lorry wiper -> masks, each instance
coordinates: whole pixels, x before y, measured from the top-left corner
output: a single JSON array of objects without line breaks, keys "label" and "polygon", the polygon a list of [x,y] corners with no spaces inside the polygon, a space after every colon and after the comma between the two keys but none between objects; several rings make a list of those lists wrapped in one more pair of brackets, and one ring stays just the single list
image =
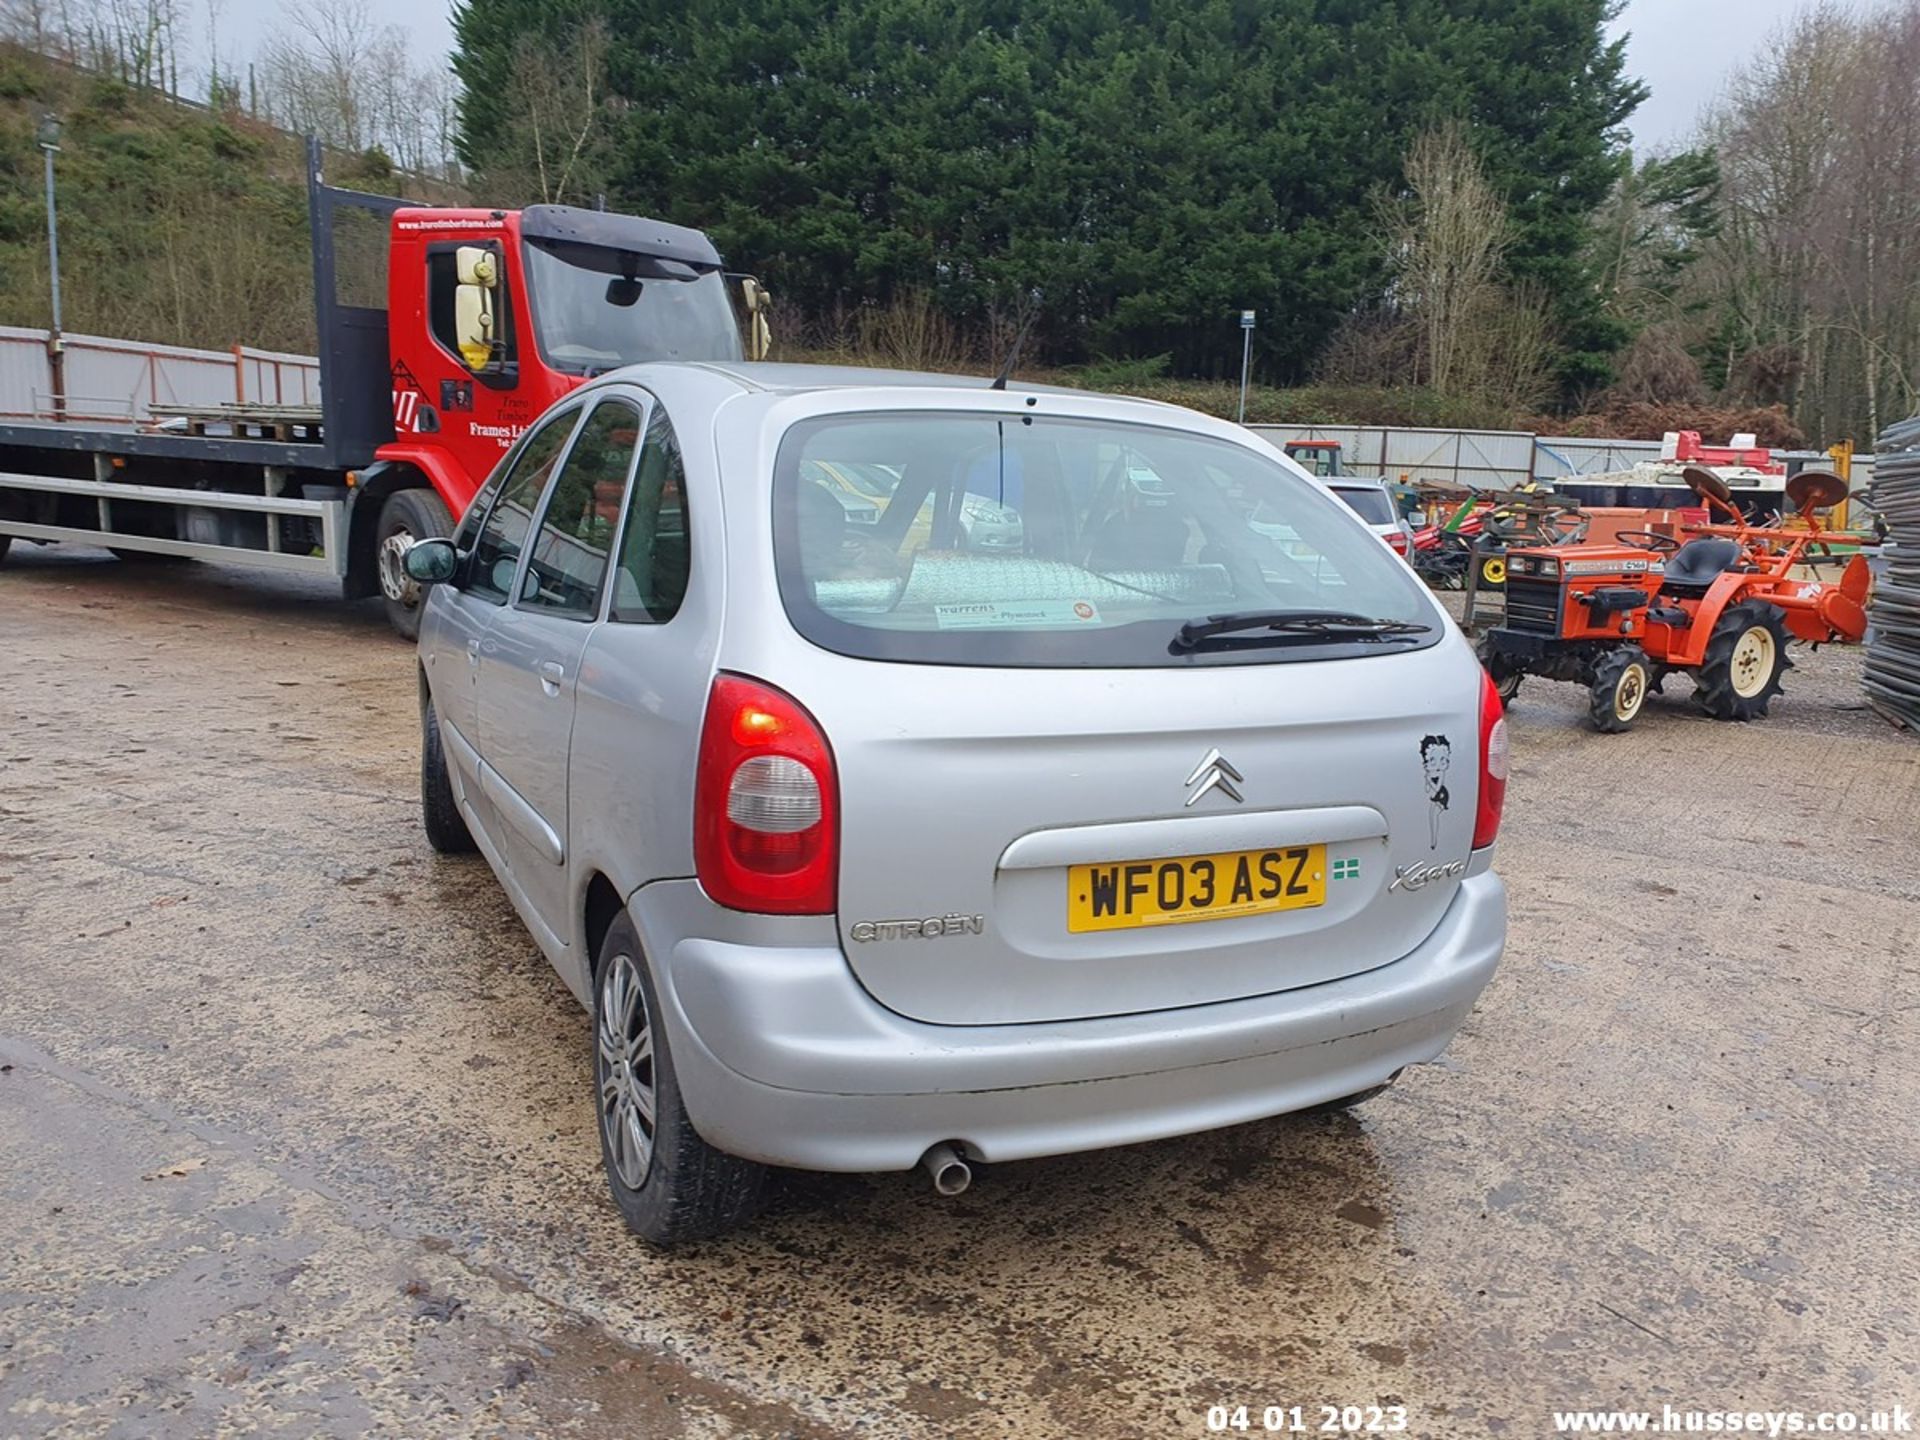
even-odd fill
[{"label": "lorry wiper", "polygon": [[[1240,644],[1307,644],[1393,639],[1431,633],[1431,625],[1333,611],[1292,609],[1232,612],[1183,623],[1169,645],[1174,653],[1191,652],[1217,637],[1244,635]],[[1256,630],[1260,635],[1245,635]]]}]

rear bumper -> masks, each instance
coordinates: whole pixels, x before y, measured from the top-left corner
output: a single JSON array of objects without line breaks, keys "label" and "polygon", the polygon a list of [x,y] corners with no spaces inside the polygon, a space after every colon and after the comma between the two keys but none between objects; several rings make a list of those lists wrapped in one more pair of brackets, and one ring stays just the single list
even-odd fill
[{"label": "rear bumper", "polygon": [[1403,1067],[1437,1058],[1460,1026],[1499,962],[1506,931],[1505,889],[1497,875],[1485,871],[1466,878],[1439,927],[1416,952],[1364,974],[1253,999],[1094,1020],[987,1026],[941,1026],[912,1021],[878,1004],[857,983],[840,952],[831,921],[742,916],[713,907],[693,881],[660,882],[635,893],[629,907],[651,958],[676,1071],[693,1121],[705,1139],[726,1151],[770,1163],[838,1172],[909,1169],[936,1142],[957,1141],[975,1158],[999,1161],[1113,1146],[1204,1130],[1304,1108],[1382,1083]]}]

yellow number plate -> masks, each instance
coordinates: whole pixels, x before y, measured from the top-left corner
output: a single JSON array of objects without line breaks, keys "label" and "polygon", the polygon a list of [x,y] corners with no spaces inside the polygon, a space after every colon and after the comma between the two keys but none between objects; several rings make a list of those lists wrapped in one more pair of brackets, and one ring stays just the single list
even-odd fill
[{"label": "yellow number plate", "polygon": [[1069,871],[1067,925],[1072,933],[1173,924],[1319,906],[1325,902],[1326,872],[1325,845],[1315,845],[1154,860],[1071,866]]}]

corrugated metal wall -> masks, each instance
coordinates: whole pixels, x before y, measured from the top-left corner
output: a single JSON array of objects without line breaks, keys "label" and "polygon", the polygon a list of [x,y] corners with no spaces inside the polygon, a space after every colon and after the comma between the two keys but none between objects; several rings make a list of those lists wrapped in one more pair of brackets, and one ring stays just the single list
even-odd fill
[{"label": "corrugated metal wall", "polygon": [[1519,432],[1370,427],[1257,425],[1249,427],[1277,446],[1298,439],[1332,440],[1341,443],[1345,468],[1354,473],[1415,482],[1425,480],[1460,484],[1483,488],[1502,488],[1521,484],[1531,475],[1533,435]]},{"label": "corrugated metal wall", "polygon": [[[1431,480],[1482,488],[1513,487],[1531,478],[1544,481],[1625,470],[1640,462],[1660,459],[1660,442],[1541,436],[1520,432],[1374,427],[1256,425],[1248,427],[1277,446],[1292,440],[1331,440],[1341,443],[1344,466],[1353,473],[1412,482]],[[1855,455],[1852,482],[1857,491],[1872,480],[1872,456]]]},{"label": "corrugated metal wall", "polygon": [[[318,360],[312,357],[237,347],[230,351],[211,351],[69,334],[65,336],[65,384],[70,422],[133,427],[149,419],[151,404],[215,405],[240,401],[273,405],[317,405],[320,401]],[[0,419],[52,419],[52,399],[44,330],[0,326]]]}]

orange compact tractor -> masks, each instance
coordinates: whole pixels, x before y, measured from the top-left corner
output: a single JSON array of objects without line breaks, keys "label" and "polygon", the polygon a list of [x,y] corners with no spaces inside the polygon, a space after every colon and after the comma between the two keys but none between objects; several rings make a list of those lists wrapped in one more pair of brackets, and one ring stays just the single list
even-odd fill
[{"label": "orange compact tractor", "polygon": [[[1716,718],[1745,721],[1764,714],[1790,661],[1785,650],[1790,635],[1812,643],[1858,641],[1864,633],[1868,570],[1862,555],[1836,556],[1832,545],[1871,543],[1871,538],[1823,529],[1815,513],[1846,498],[1846,482],[1827,472],[1805,471],[1788,481],[1785,493],[1800,517],[1780,526],[1750,527],[1721,478],[1703,467],[1687,467],[1683,479],[1721,522],[1677,527],[1680,537],[1650,530],[1621,532],[1613,544],[1527,547],[1509,550],[1505,621],[1482,636],[1478,653],[1505,700],[1528,674],[1577,683],[1590,688],[1592,721],[1603,732],[1625,731],[1668,673],[1682,669],[1693,676],[1701,705]],[[1845,563],[1836,583],[1812,578],[1814,565]]]}]

